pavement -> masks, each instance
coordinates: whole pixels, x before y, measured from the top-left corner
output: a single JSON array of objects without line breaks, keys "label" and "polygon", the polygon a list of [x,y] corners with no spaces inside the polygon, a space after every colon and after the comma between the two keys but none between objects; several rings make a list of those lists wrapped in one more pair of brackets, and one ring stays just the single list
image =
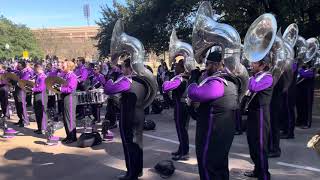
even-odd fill
[{"label": "pavement", "polygon": [[[11,139],[6,139],[0,138],[0,180],[76,180],[116,180],[118,175],[125,172],[125,165],[121,141],[118,129],[112,130],[115,134],[115,138],[113,142],[104,142],[100,145],[89,148],[77,148],[76,143],[69,146],[61,144],[54,146],[49,146],[45,145],[46,139],[41,135],[36,135],[32,132],[36,127],[36,123],[32,122],[30,126],[23,128],[16,127],[12,123],[17,121],[16,116],[13,116],[8,125],[19,131],[19,135]],[[314,122],[312,128],[305,130],[298,128],[295,129],[296,138],[289,140],[281,140],[282,154],[280,158],[269,159],[269,165],[272,179],[277,180],[320,180],[320,155],[313,150],[306,148],[307,141],[320,130],[320,114],[319,109],[320,95],[320,91],[316,91],[315,99]],[[162,179],[153,169],[154,165],[161,160],[166,160],[171,158],[170,152],[177,150],[177,136],[173,119],[173,112],[171,108],[170,110],[165,110],[160,114],[147,115],[147,119],[151,119],[155,121],[157,126],[155,131],[144,131],[144,171],[142,180],[158,180]],[[230,180],[248,180],[252,179],[243,176],[243,172],[253,168],[252,162],[249,156],[249,152],[245,133],[239,136],[235,136],[230,153],[229,158]],[[170,179],[178,180],[182,179],[187,180],[195,180],[199,179],[194,145],[195,129],[195,121],[191,120],[189,128],[190,146],[190,160],[185,162],[175,162],[176,172]],[[60,129],[54,134],[62,138],[65,137],[64,129]],[[28,112],[32,115],[32,109]]]}]

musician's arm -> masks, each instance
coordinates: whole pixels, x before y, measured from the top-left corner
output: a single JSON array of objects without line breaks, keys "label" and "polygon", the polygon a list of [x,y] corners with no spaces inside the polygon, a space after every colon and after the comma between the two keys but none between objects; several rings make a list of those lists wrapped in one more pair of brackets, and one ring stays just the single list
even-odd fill
[{"label": "musician's arm", "polygon": [[45,82],[45,78],[43,77],[44,78],[40,78],[39,83],[36,84],[35,87],[32,88],[32,91],[35,92],[43,92],[46,88]]},{"label": "musician's arm", "polygon": [[73,77],[72,78],[68,78],[67,80],[67,84],[66,85],[62,85],[60,89],[61,92],[64,93],[70,93],[74,91],[75,89],[76,91],[77,85],[77,78]]},{"label": "musician's arm", "polygon": [[21,79],[24,80],[29,80],[30,79],[32,75],[31,72],[27,71],[23,73]]},{"label": "musician's arm", "polygon": [[219,98],[223,96],[224,94],[224,86],[223,82],[217,79],[213,79],[208,81],[204,84],[199,86],[195,83],[190,84],[188,88],[188,96],[192,101],[197,102],[205,102]]},{"label": "musician's arm", "polygon": [[250,78],[249,82],[249,86],[248,89],[252,92],[258,92],[266,89],[272,86],[273,82],[273,79],[271,74],[268,74],[264,75],[261,79],[257,80],[257,78]]},{"label": "musician's arm", "polygon": [[313,78],[315,75],[314,71],[311,69],[307,69],[309,70],[300,70],[300,72],[299,72],[301,77],[306,78]]},{"label": "musician's arm", "polygon": [[182,77],[181,76],[177,76],[175,77],[171,80],[169,81],[165,81],[162,86],[163,92],[168,92],[175,89],[179,87],[182,81]]},{"label": "musician's arm", "polygon": [[79,79],[80,82],[82,82],[86,80],[87,80],[89,74],[87,69],[85,68],[81,70],[81,77]]},{"label": "musician's arm", "polygon": [[109,95],[120,93],[128,90],[131,88],[131,83],[130,79],[126,77],[122,77],[122,78],[114,82],[111,80],[107,81],[104,87],[105,92],[108,96]]}]

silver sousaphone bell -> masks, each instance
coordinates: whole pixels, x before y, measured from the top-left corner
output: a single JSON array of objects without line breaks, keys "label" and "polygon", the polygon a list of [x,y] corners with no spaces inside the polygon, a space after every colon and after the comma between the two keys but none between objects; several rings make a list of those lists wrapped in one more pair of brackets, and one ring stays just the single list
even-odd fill
[{"label": "silver sousaphone bell", "polygon": [[113,31],[111,42],[111,55],[113,63],[117,64],[119,57],[124,54],[130,54],[131,58],[131,66],[137,77],[147,84],[147,88],[146,93],[140,96],[144,96],[144,100],[141,102],[137,102],[137,106],[146,108],[152,103],[156,95],[157,91],[157,84],[154,75],[144,66],[145,50],[143,45],[137,38],[130,36],[124,32],[124,26],[121,20],[118,20],[115,25]]},{"label": "silver sousaphone bell", "polygon": [[191,45],[178,39],[175,29],[173,29],[170,37],[169,52],[169,62],[171,65],[174,61],[175,63],[175,58],[178,56],[183,56],[184,58],[184,66],[186,71],[189,72],[190,72],[195,69],[195,65],[194,56],[193,50]]},{"label": "silver sousaphone bell", "polygon": [[240,78],[241,82],[241,86],[240,99],[245,93],[247,89],[248,79],[249,78],[248,73],[246,69],[240,62],[241,48],[242,48],[240,36],[236,29],[231,26],[230,25],[218,22],[220,15],[215,14],[211,6],[210,2],[204,1],[199,7],[196,17],[193,29],[192,36],[192,46],[194,50],[195,59],[198,64],[204,64],[205,60],[208,50],[215,46],[220,46],[223,50],[223,61],[225,66],[231,73]]}]

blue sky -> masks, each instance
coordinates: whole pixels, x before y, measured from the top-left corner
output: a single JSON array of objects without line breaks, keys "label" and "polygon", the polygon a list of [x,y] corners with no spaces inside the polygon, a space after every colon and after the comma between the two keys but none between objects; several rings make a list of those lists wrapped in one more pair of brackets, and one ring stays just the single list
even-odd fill
[{"label": "blue sky", "polygon": [[[84,18],[83,9],[83,4],[90,4],[90,25],[95,25],[95,21],[99,20],[101,16],[101,6],[105,6],[107,4],[111,7],[113,0],[0,0],[0,15],[2,15],[16,23],[20,24],[24,24],[31,28],[56,27],[86,26],[88,21]],[[118,2],[124,2],[124,0],[118,0]]]}]

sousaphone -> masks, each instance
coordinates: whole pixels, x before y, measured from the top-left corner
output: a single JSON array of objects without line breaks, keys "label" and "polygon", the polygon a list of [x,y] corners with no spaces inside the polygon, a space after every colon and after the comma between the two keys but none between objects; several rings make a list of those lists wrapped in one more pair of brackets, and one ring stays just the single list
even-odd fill
[{"label": "sousaphone", "polygon": [[195,69],[195,65],[194,56],[193,50],[191,45],[178,39],[175,29],[173,29],[170,37],[169,52],[169,61],[170,65],[174,62],[176,61],[176,57],[179,56],[183,56],[184,62],[185,71],[190,72]]},{"label": "sousaphone", "polygon": [[113,63],[116,64],[119,59],[122,55],[129,55],[131,62],[131,66],[137,78],[146,84],[146,90],[144,94],[140,96],[144,96],[142,101],[137,102],[137,106],[145,108],[149,106],[153,101],[156,95],[157,91],[157,84],[154,75],[144,65],[145,54],[145,50],[143,45],[137,38],[130,36],[124,32],[124,26],[121,20],[118,20],[115,25],[113,31],[111,42],[111,55]]}]

